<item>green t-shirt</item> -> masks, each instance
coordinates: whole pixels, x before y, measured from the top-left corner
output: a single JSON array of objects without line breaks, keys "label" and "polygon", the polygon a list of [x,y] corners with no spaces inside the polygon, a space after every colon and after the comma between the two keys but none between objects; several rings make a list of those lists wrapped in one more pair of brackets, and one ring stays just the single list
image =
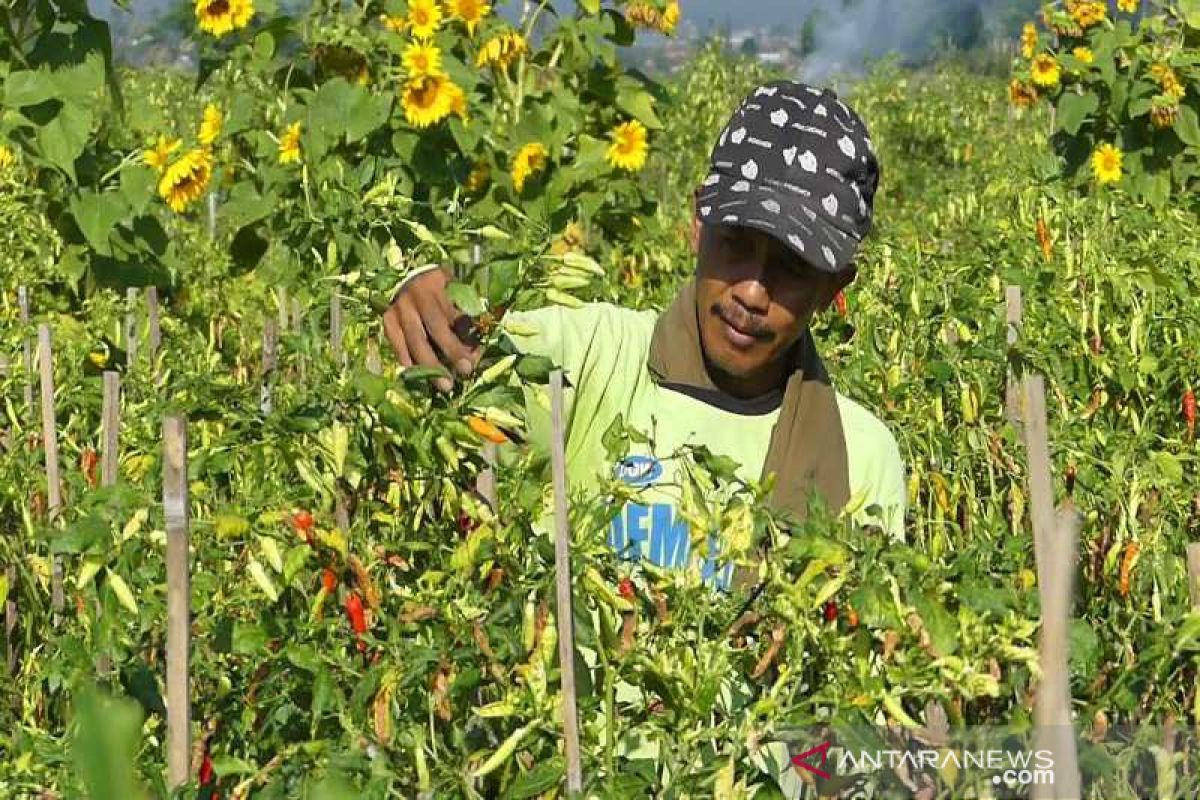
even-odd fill
[{"label": "green t-shirt", "polygon": [[[569,386],[564,393],[568,481],[572,486],[585,485],[601,474],[613,474],[644,490],[611,523],[608,540],[625,558],[645,558],[662,567],[684,567],[690,562],[688,527],[678,513],[679,487],[677,460],[668,457],[684,444],[704,444],[713,454],[727,456],[740,464],[739,477],[755,481],[760,475],[783,394],[743,402],[733,398],[722,408],[655,384],[646,365],[657,312],[626,309],[606,303],[591,303],[575,309],[557,306],[507,314],[503,326],[521,352],[546,356],[562,367]],[[847,444],[852,515],[858,522],[876,524],[893,537],[902,540],[906,497],[904,467],[896,441],[882,421],[856,402],[838,393],[837,400]],[[654,445],[639,445],[619,464],[611,463],[601,439],[619,413],[630,426],[649,435]],[[546,398],[531,397],[528,403],[530,441],[537,447],[549,447],[549,405]],[[706,581],[714,577],[714,560],[696,559]],[[730,568],[714,580],[719,587],[729,584]]]}]

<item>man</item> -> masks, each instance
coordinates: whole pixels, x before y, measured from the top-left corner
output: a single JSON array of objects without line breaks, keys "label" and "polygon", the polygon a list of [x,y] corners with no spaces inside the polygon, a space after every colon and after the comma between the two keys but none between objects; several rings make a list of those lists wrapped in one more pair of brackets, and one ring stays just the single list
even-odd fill
[{"label": "man", "polygon": [[[714,575],[713,552],[692,554],[688,527],[679,514],[680,465],[667,457],[683,444],[699,444],[742,465],[741,478],[776,476],[771,505],[804,518],[811,492],[835,511],[850,505],[859,521],[878,525],[893,537],[902,537],[905,496],[904,470],[895,438],[872,413],[832,389],[808,326],[857,275],[853,256],[870,228],[879,169],[864,122],[830,91],[782,80],[761,86],[745,98],[721,134],[710,158],[710,172],[695,194],[693,249],[698,252],[696,273],[665,312],[636,311],[598,303],[575,309],[552,307],[506,316],[536,334],[511,337],[521,351],[547,355],[562,367],[572,387],[566,394],[568,472],[572,484],[593,480],[610,465],[601,440],[616,416],[652,438],[615,466],[619,477],[647,489],[642,502],[630,502],[612,524],[608,540],[627,558],[647,557],[661,566],[681,567],[699,554],[704,576],[727,585],[730,572]],[[459,375],[470,374],[480,353],[452,332],[459,313],[446,298],[447,274],[435,268],[409,276],[384,317],[385,331],[404,365],[437,365],[437,350]],[[531,440],[546,442],[544,414],[531,402]]]}]

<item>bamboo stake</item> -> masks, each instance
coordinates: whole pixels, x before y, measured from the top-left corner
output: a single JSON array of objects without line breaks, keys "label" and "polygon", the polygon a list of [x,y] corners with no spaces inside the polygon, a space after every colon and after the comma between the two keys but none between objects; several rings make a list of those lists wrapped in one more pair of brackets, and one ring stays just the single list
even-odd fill
[{"label": "bamboo stake", "polygon": [[1047,561],[1047,542],[1054,534],[1055,527],[1054,512],[1054,501],[1051,476],[1044,378],[1039,375],[1028,375],[1023,380],[1024,407],[1022,412],[1023,430],[1028,468],[1028,486],[1035,555],[1037,565],[1039,587],[1047,582],[1048,577],[1045,573]]},{"label": "bamboo stake", "polygon": [[[104,371],[103,376],[103,390],[101,428],[102,453],[101,460],[101,486],[108,487],[116,484],[119,452],[120,378],[117,371]],[[97,671],[102,680],[111,677],[112,665],[111,657],[106,653],[100,655],[97,660]]]},{"label": "bamboo stake", "polygon": [[[6,667],[9,675],[15,675],[17,670],[16,630],[18,622],[16,599],[16,570],[10,566],[5,569],[6,584],[9,587],[5,604],[5,617]],[[6,430],[3,445],[6,450],[12,450],[15,446],[14,434],[11,428]],[[10,364],[6,359],[3,363],[3,373],[7,374]],[[18,707],[14,702],[14,708]]]},{"label": "bamboo stake", "polygon": [[[498,447],[493,443],[489,442],[484,444],[483,453],[487,467],[477,476],[476,489],[488,504],[494,514],[498,508],[498,493],[496,471],[496,465],[498,461]],[[478,269],[482,260],[481,245],[476,241],[472,247],[472,263]],[[490,271],[487,265],[483,265],[481,272],[481,282],[486,293],[490,278]]]},{"label": "bamboo stake", "polygon": [[[13,430],[9,427],[5,425],[0,436],[0,450],[7,451],[13,449],[14,435]],[[0,377],[7,377],[10,367],[9,361],[5,358],[0,358]]]},{"label": "bamboo stake", "polygon": [[138,346],[137,331],[137,318],[136,309],[138,304],[139,292],[137,288],[131,287],[126,290],[127,309],[125,318],[123,343],[127,353],[127,365],[131,367],[136,359]]},{"label": "bamboo stake", "polygon": [[1190,600],[1193,608],[1200,608],[1200,543],[1192,542],[1187,545],[1186,552],[1187,568],[1189,579]]},{"label": "bamboo stake", "polygon": [[562,693],[562,713],[567,765],[567,796],[577,796],[582,790],[582,772],[577,715],[570,563],[570,548],[566,476],[563,407],[563,378],[561,370],[555,369],[550,376],[552,431],[552,463],[555,510],[555,559],[558,643]]},{"label": "bamboo stake", "polygon": [[1051,535],[1046,540],[1043,563],[1039,560],[1039,571],[1046,579],[1039,578],[1039,593],[1041,597],[1042,621],[1039,644],[1039,654],[1043,675],[1038,685],[1035,703],[1035,748],[1052,752],[1054,779],[1052,784],[1036,783],[1030,795],[1035,800],[1081,798],[1077,748],[1072,721],[1069,670],[1069,625],[1072,593],[1076,567],[1076,549],[1082,519],[1068,498],[1058,512]]},{"label": "bamboo stake", "polygon": [[168,786],[172,788],[185,784],[189,777],[190,747],[189,663],[190,609],[190,585],[188,559],[187,423],[184,417],[166,417],[163,422],[164,469],[163,498],[167,537],[167,652],[166,657]]},{"label": "bamboo stake", "polygon": [[331,293],[330,304],[330,350],[332,359],[340,366],[344,366],[344,358],[342,345],[343,339],[343,327],[341,298],[336,288]]},{"label": "bamboo stake", "polygon": [[[18,655],[16,641],[19,615],[16,600],[16,570],[10,566],[5,570],[9,589],[5,607],[5,628],[7,651],[6,656],[8,673],[11,677],[16,675],[18,670]],[[17,705],[15,696],[13,706]]]},{"label": "bamboo stake", "polygon": [[289,315],[289,293],[287,287],[280,287],[279,292],[279,307],[278,311],[279,321],[279,331],[284,332],[290,330]]},{"label": "bamboo stake", "polygon": [[[33,350],[31,338],[25,336],[22,344],[24,373],[25,377],[24,386],[24,404],[28,413],[33,413],[33,387],[32,382],[33,368]],[[18,290],[20,314],[20,319],[22,326],[28,325],[30,319],[28,291],[26,286],[21,286]]]},{"label": "bamboo stake", "polygon": [[275,321],[271,320],[264,321],[263,340],[262,371],[262,382],[260,406],[263,414],[270,414],[272,409],[272,383],[277,363],[277,347],[278,335]]},{"label": "bamboo stake", "polygon": [[367,351],[365,361],[367,370],[373,374],[377,375],[381,375],[383,370],[381,356],[378,341],[372,336],[367,342]]},{"label": "bamboo stake", "polygon": [[[39,327],[40,376],[43,440],[46,462],[47,490],[49,521],[51,525],[55,525],[61,512],[62,502],[56,424],[51,334],[49,325],[42,323]],[[56,554],[52,559],[51,585],[52,589],[52,607],[56,621],[64,606],[62,570],[61,557]]]},{"label": "bamboo stake", "polygon": [[1007,417],[1011,424],[1019,431],[1020,427],[1020,402],[1018,380],[1011,362],[1011,353],[1018,340],[1022,324],[1023,311],[1022,306],[1022,295],[1020,287],[1011,285],[1006,288],[1006,336],[1010,359],[1007,375],[1005,408]]},{"label": "bamboo stake", "polygon": [[157,287],[153,286],[147,288],[147,296],[149,339],[149,356],[152,362],[156,357],[161,344],[160,313],[158,291]]},{"label": "bamboo stake", "polygon": [[116,484],[119,452],[120,381],[119,373],[112,371],[104,371],[103,376],[101,486],[111,486]]}]

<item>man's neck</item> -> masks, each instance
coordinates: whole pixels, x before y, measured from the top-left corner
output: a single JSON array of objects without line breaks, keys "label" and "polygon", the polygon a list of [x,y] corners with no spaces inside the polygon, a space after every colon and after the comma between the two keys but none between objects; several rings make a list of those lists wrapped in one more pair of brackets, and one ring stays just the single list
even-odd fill
[{"label": "man's neck", "polygon": [[740,399],[751,400],[784,390],[794,362],[795,347],[788,351],[786,356],[768,364],[757,374],[746,376],[732,376],[705,359],[706,368],[711,379],[718,389],[727,394]]}]

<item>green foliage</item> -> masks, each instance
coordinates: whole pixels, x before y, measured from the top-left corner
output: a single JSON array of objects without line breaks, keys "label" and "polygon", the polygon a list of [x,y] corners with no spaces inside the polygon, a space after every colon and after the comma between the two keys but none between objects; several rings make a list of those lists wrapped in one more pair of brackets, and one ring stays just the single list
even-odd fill
[{"label": "green foliage", "polygon": [[1054,145],[1064,175],[1075,187],[1111,182],[1094,167],[1101,147],[1111,146],[1120,151],[1119,185],[1134,197],[1161,208],[1171,201],[1190,207],[1200,180],[1200,54],[1200,20],[1191,3],[1148,1],[1137,18],[1116,8],[1112,17],[1107,3],[1083,2],[1047,5],[1043,14],[1045,26],[1015,65],[1015,86],[1024,86],[1023,94],[1036,93],[1056,109]]},{"label": "green foliage", "polygon": [[[207,54],[218,61],[198,97],[179,75],[125,74],[129,122],[108,129],[107,179],[73,185],[22,137],[0,201],[7,252],[2,351],[15,366],[34,327],[15,323],[15,280],[31,284],[35,318],[53,325],[64,506],[60,522],[47,522],[38,411],[23,404],[24,369],[0,374],[0,398],[13,445],[0,452],[0,553],[7,595],[18,603],[18,675],[0,677],[0,795],[129,796],[163,790],[165,581],[160,422],[168,410],[189,417],[194,719],[224,797],[240,790],[267,797],[538,796],[562,784],[551,542],[545,531],[547,463],[525,448],[503,446],[497,516],[469,490],[484,467],[483,442],[466,421],[479,415],[518,437],[524,432],[522,389],[538,395],[547,360],[508,357],[495,326],[499,305],[541,305],[551,289],[643,307],[662,306],[695,263],[687,241],[692,195],[721,126],[744,93],[770,75],[708,47],[667,87],[647,86],[580,43],[605,46],[621,24],[608,11],[564,18],[528,62],[525,85],[470,83],[479,139],[457,120],[418,134],[396,118],[396,98],[321,67],[318,45],[393,54],[396,43],[368,17],[340,26],[319,15],[250,29]],[[1140,796],[1163,788],[1167,777],[1138,768],[1162,719],[1194,722],[1197,616],[1190,609],[1182,548],[1197,535],[1194,443],[1179,412],[1182,390],[1196,384],[1196,219],[1177,208],[1158,213],[1121,193],[1078,196],[1046,161],[1046,110],[1011,119],[1000,82],[941,67],[912,73],[884,64],[846,96],[867,121],[884,165],[875,232],[864,249],[845,315],[821,313],[812,324],[839,390],[877,412],[897,435],[910,477],[906,542],[896,543],[821,514],[796,527],[761,511],[762,487],[733,480],[729,463],[702,450],[682,451],[686,518],[734,549],[764,544],[758,626],[728,636],[748,598],[703,587],[697,564],[674,573],[618,562],[604,539],[607,523],[634,490],[614,480],[572,497],[581,719],[587,789],[598,796],[693,796],[780,791],[754,754],[784,728],[926,717],[929,702],[943,704],[952,727],[1030,723],[1038,616],[1023,455],[1002,408],[1008,366],[1047,374],[1054,474],[1074,466],[1073,500],[1085,514],[1072,641],[1072,693],[1081,729],[1098,717],[1147,731],[1137,742],[1088,744],[1085,761],[1094,797]],[[443,259],[460,267],[455,299],[485,319],[485,378],[462,381],[450,396],[430,389],[438,370],[362,369],[372,345],[382,341],[377,303],[408,265]],[[152,197],[140,153],[161,135],[190,137],[210,100],[227,115],[215,152],[221,199],[214,239],[197,207],[176,215]],[[126,251],[125,217],[108,212],[110,202],[156,220],[175,262],[164,261],[163,350],[150,362],[142,310],[95,279]],[[99,444],[100,391],[87,356],[120,332],[131,311],[142,348],[124,367],[119,485],[95,489],[80,461]],[[602,154],[617,105],[651,127],[651,161],[636,179],[611,171]],[[517,196],[507,172],[514,146],[545,140],[551,164]],[[1026,316],[1016,349],[1005,344],[1003,287],[1023,286]],[[335,287],[343,299],[345,369],[328,357],[329,295]],[[477,198],[460,191],[471,156],[489,162],[494,180]],[[55,625],[48,607],[52,558],[62,561],[68,605]],[[264,325],[283,318],[276,371],[262,374]],[[292,122],[301,121],[301,161],[280,165],[278,139]],[[366,631],[356,637],[343,612],[351,590],[367,604]],[[605,441],[617,449],[643,433],[612,427]],[[1196,770],[1175,774],[1177,794],[1194,796]],[[775,629],[786,631],[778,655],[759,671]],[[962,783],[940,788],[958,797],[989,788]],[[634,581],[633,602],[615,595],[621,577]],[[549,70],[556,36],[574,37]],[[310,534],[296,524],[300,509],[315,517]],[[465,64],[462,36],[444,47]],[[261,410],[263,382],[272,388],[272,411]],[[478,241],[489,278],[471,262]],[[621,631],[632,605],[631,647]]]}]

